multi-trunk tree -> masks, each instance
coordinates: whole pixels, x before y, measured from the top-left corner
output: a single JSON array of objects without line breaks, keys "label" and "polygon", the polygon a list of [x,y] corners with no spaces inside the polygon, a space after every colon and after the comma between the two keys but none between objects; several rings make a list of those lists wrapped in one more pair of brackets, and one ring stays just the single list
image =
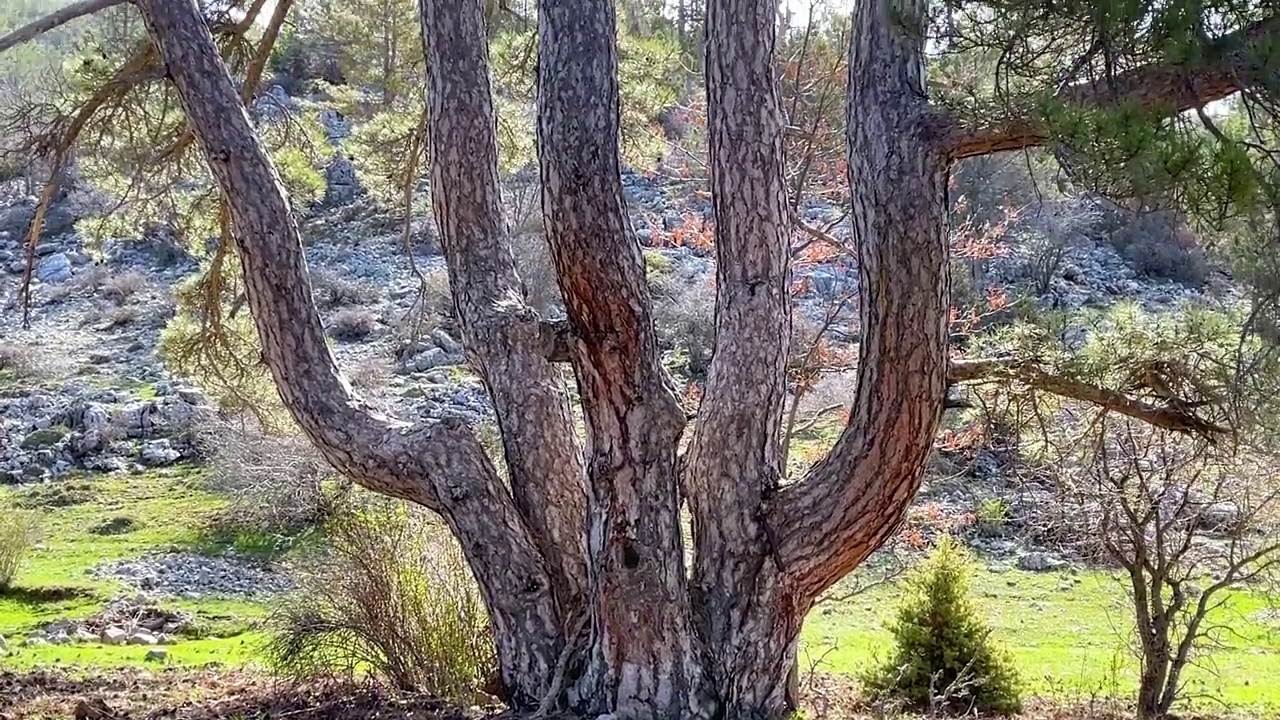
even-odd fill
[{"label": "multi-trunk tree", "polygon": [[[326,344],[290,202],[195,0],[133,0],[222,196],[266,362],[289,412],[329,461],[360,484],[438,511],[458,537],[491,613],[505,698],[515,709],[604,714],[625,718],[776,718],[794,702],[788,685],[802,621],[819,594],[856,567],[892,535],[920,483],[950,381],[1003,373],[1035,386],[1056,381],[1028,365],[948,362],[948,176],[960,158],[1049,143],[1055,126],[1034,109],[1136,108],[1153,124],[1275,75],[1253,53],[1280,21],[1269,15],[1202,39],[1200,54],[1172,53],[1116,68],[1102,50],[1062,72],[1039,106],[981,115],[930,101],[925,74],[929,5],[922,0],[859,0],[855,5],[848,68],[848,165],[860,284],[860,379],[848,424],[828,455],[801,478],[784,478],[782,436],[790,330],[788,197],[783,165],[784,118],[776,86],[776,1],[707,0],[705,23],[709,153],[717,252],[716,340],[702,403],[691,426],[659,361],[643,259],[626,213],[620,176],[616,9],[612,0],[547,0],[538,4],[538,141],[546,232],[568,315],[567,325],[550,326],[525,304],[503,214],[483,1],[421,0],[427,66],[432,200],[469,361],[488,387],[501,431],[505,478],[465,423],[449,419],[412,425],[378,415],[350,389]],[[1051,387],[1160,424],[1187,423],[1185,417],[1102,388]],[[87,0],[26,34],[118,2]],[[585,418],[585,436],[576,432],[569,383],[575,384]],[[693,552],[682,546],[681,513],[692,516]]]}]

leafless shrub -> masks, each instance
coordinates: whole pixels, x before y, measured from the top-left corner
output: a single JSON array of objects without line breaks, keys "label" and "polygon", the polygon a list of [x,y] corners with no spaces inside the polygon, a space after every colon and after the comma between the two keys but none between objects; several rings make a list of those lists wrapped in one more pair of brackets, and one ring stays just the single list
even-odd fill
[{"label": "leafless shrub", "polygon": [[216,530],[231,533],[242,531],[283,536],[291,536],[318,523],[332,512],[337,495],[345,490],[345,483],[336,481],[336,473],[304,436],[268,433],[249,418],[239,418],[206,427],[197,438],[197,445],[208,464],[207,485],[210,490],[229,499],[229,505],[215,522]]},{"label": "leafless shrub", "polygon": [[391,375],[391,367],[386,360],[378,358],[370,358],[350,365],[347,371],[348,378],[353,388],[360,391],[368,391],[386,387]]},{"label": "leafless shrub", "polygon": [[673,288],[673,295],[656,298],[654,308],[655,325],[660,339],[680,356],[681,364],[690,376],[699,377],[704,375],[709,367],[714,340],[715,288],[713,279],[708,278]]},{"label": "leafless shrub", "polygon": [[147,277],[140,272],[129,270],[121,273],[110,275],[103,280],[101,286],[105,295],[118,305],[122,305],[134,295],[145,287],[147,283]]},{"label": "leafless shrub", "polygon": [[0,343],[0,372],[7,373],[15,380],[33,380],[41,378],[45,367],[41,362],[35,348],[11,343]]},{"label": "leafless shrub", "polygon": [[545,237],[540,232],[519,234],[513,236],[511,244],[516,266],[525,290],[526,301],[536,310],[545,316],[562,314],[563,301],[558,282],[558,278]]},{"label": "leafless shrub", "polygon": [[361,308],[343,308],[332,316],[329,323],[329,334],[334,338],[341,341],[356,341],[364,339],[373,333],[377,326],[377,318],[371,311]]},{"label": "leafless shrub", "polygon": [[377,287],[367,283],[361,283],[347,279],[325,268],[315,268],[309,273],[315,300],[321,308],[334,308],[368,306],[378,302],[380,294]]},{"label": "leafless shrub", "polygon": [[1141,664],[1137,704],[1140,718],[1167,718],[1184,690],[1183,673],[1231,632],[1227,618],[1230,590],[1273,577],[1280,566],[1280,487],[1275,468],[1253,457],[1227,452],[1203,441],[1155,429],[1133,420],[1104,417],[1074,455],[1075,465],[1066,480],[1075,504],[1083,511],[1074,520],[1098,537],[1107,557],[1120,568],[1134,614],[1134,647]]},{"label": "leafless shrub", "polygon": [[299,591],[284,600],[271,615],[266,656],[274,668],[288,676],[307,678],[342,673],[350,676],[366,672],[400,689],[454,699],[479,691],[495,670],[495,655],[485,606],[456,541],[439,521],[399,503],[381,502],[337,517],[328,527],[328,548],[298,564]]},{"label": "leafless shrub", "polygon": [[0,591],[9,588],[19,569],[26,554],[35,542],[38,525],[37,515],[34,513],[12,510],[5,512],[5,522],[0,524]]},{"label": "leafless shrub", "polygon": [[1175,213],[1164,211],[1130,215],[1118,214],[1113,218],[1110,238],[1117,251],[1131,263],[1138,272],[1153,277],[1167,279],[1189,285],[1198,286],[1207,282],[1210,270],[1209,264],[1197,237]]}]

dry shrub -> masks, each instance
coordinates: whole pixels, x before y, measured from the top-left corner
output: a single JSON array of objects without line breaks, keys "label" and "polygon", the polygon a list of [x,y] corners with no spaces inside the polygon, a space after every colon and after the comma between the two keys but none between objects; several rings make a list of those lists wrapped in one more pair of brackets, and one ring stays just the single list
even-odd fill
[{"label": "dry shrub", "polygon": [[0,511],[0,591],[8,590],[20,567],[25,556],[35,542],[38,525],[36,513],[32,513],[9,509]]},{"label": "dry shrub", "polygon": [[9,343],[0,343],[0,378],[7,374],[15,380],[28,380],[37,379],[42,376],[42,364],[34,347]]},{"label": "dry shrub", "polygon": [[1169,212],[1152,212],[1127,216],[1120,214],[1115,220],[1110,238],[1117,251],[1131,263],[1138,272],[1152,277],[1166,279],[1192,286],[1204,285],[1210,274],[1209,263],[1197,237],[1176,214]]},{"label": "dry shrub", "polygon": [[703,377],[709,366],[714,345],[715,287],[713,278],[668,288],[672,294],[655,298],[654,310],[655,324],[662,342],[676,352],[682,361],[687,374],[692,377]]},{"label": "dry shrub", "polygon": [[104,293],[114,302],[118,305],[122,305],[134,295],[143,289],[147,283],[146,276],[137,271],[127,271],[122,273],[111,275],[102,281],[101,287]]},{"label": "dry shrub", "polygon": [[332,513],[336,494],[346,486],[336,481],[336,473],[305,436],[268,433],[257,423],[245,417],[215,424],[202,431],[197,440],[201,453],[208,461],[207,483],[209,490],[229,499],[229,506],[214,523],[217,530],[230,534],[266,534],[288,537],[312,527]]},{"label": "dry shrub", "polygon": [[517,271],[524,286],[526,299],[530,306],[545,316],[563,314],[563,301],[557,275],[546,239],[542,234],[530,232],[513,236],[511,245]]},{"label": "dry shrub", "polygon": [[333,338],[343,341],[356,341],[364,339],[373,333],[377,326],[377,318],[370,310],[353,308],[345,308],[335,313],[329,324],[329,333]]},{"label": "dry shrub", "polygon": [[366,673],[401,690],[427,693],[440,698],[461,699],[480,690],[497,666],[488,618],[480,593],[455,540],[438,520],[398,502],[376,501],[372,505],[339,515],[327,525],[329,546],[296,563],[297,591],[283,599],[268,620],[269,636],[264,655],[278,672],[296,678],[314,678],[340,674],[350,676]]},{"label": "dry shrub", "polygon": [[356,282],[342,277],[330,270],[322,268],[315,268],[310,271],[310,279],[316,303],[323,308],[336,308],[352,306],[368,306],[376,304],[380,299],[380,292],[377,286],[367,283]]}]

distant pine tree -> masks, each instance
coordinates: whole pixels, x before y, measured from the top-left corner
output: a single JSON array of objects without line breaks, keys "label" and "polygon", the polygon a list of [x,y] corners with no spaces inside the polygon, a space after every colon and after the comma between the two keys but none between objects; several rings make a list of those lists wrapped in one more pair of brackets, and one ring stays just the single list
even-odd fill
[{"label": "distant pine tree", "polygon": [[924,563],[907,582],[906,594],[890,628],[896,642],[891,659],[871,670],[862,678],[869,691],[879,699],[897,698],[916,708],[966,712],[1015,713],[1021,709],[1019,680],[1011,658],[991,640],[989,625],[979,616],[969,596],[968,580],[971,567],[967,552],[949,536],[944,536]]}]

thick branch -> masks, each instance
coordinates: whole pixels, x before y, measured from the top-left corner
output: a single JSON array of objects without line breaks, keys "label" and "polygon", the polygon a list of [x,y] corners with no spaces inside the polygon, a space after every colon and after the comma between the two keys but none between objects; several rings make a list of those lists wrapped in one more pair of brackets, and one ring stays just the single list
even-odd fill
[{"label": "thick branch", "polygon": [[[612,0],[565,0],[538,4],[538,139],[544,222],[573,337],[570,356],[581,394],[589,441],[588,481],[591,501],[588,539],[592,644],[597,648],[577,682],[583,697],[616,697],[612,712],[623,717],[683,717],[698,695],[692,687],[700,677],[693,645],[680,530],[676,450],[685,419],[660,360],[640,246],[630,224],[622,193],[620,148],[617,28]],[[601,713],[605,708],[580,708]]]},{"label": "thick branch", "polygon": [[1093,404],[1170,431],[1193,433],[1213,437],[1229,432],[1226,428],[1199,417],[1189,408],[1176,405],[1157,405],[1132,398],[1120,392],[1064,376],[1048,373],[1034,363],[1002,359],[953,360],[949,365],[948,380],[952,383],[959,383],[998,379],[1017,381],[1034,389]]},{"label": "thick branch", "polygon": [[557,597],[564,613],[576,613],[586,581],[585,540],[586,494],[581,450],[573,429],[569,397],[560,370],[543,357],[537,315],[523,302],[521,282],[511,253],[500,192],[497,141],[482,4],[452,0],[430,0],[423,4],[424,45],[429,76],[428,138],[433,206],[465,343],[494,403],[516,506],[528,524],[556,579]]},{"label": "thick branch", "polygon": [[66,23],[117,5],[125,4],[126,0],[83,0],[44,16],[21,27],[0,38],[0,54],[11,48],[29,41]]},{"label": "thick branch", "polygon": [[[1225,98],[1242,89],[1275,79],[1275,66],[1264,62],[1280,40],[1280,16],[1275,16],[1219,38],[1209,45],[1201,61],[1153,63],[1121,74],[1113,79],[1067,85],[1054,99],[1067,106],[1091,108],[1134,106],[1150,113],[1171,116]],[[940,111],[938,121],[943,124],[941,146],[951,160],[1042,145],[1050,139],[1049,129],[1042,119],[1029,112],[993,123],[971,118],[958,118]]]},{"label": "thick branch", "polygon": [[781,562],[802,601],[812,602],[819,594],[858,565],[892,535],[918,488],[944,404],[949,283],[944,159],[930,143],[920,121],[925,112],[923,38],[920,32],[926,16],[925,0],[868,0],[856,4],[851,48],[848,117],[853,233],[858,254],[861,330],[858,388],[849,423],[827,457],[815,465],[803,481],[782,491],[770,520],[778,534]]},{"label": "thick branch", "polygon": [[[194,0],[136,0],[228,209],[241,258],[248,298],[267,362],[284,403],[303,430],[333,465],[370,489],[419,502],[441,513],[458,537],[491,609],[508,691],[537,701],[559,650],[559,630],[547,572],[521,517],[473,433],[459,421],[443,421],[412,427],[380,417],[355,397],[337,369],[313,302],[300,236],[280,178],[252,129],[233,82]],[[517,631],[529,642],[510,643]]]}]

